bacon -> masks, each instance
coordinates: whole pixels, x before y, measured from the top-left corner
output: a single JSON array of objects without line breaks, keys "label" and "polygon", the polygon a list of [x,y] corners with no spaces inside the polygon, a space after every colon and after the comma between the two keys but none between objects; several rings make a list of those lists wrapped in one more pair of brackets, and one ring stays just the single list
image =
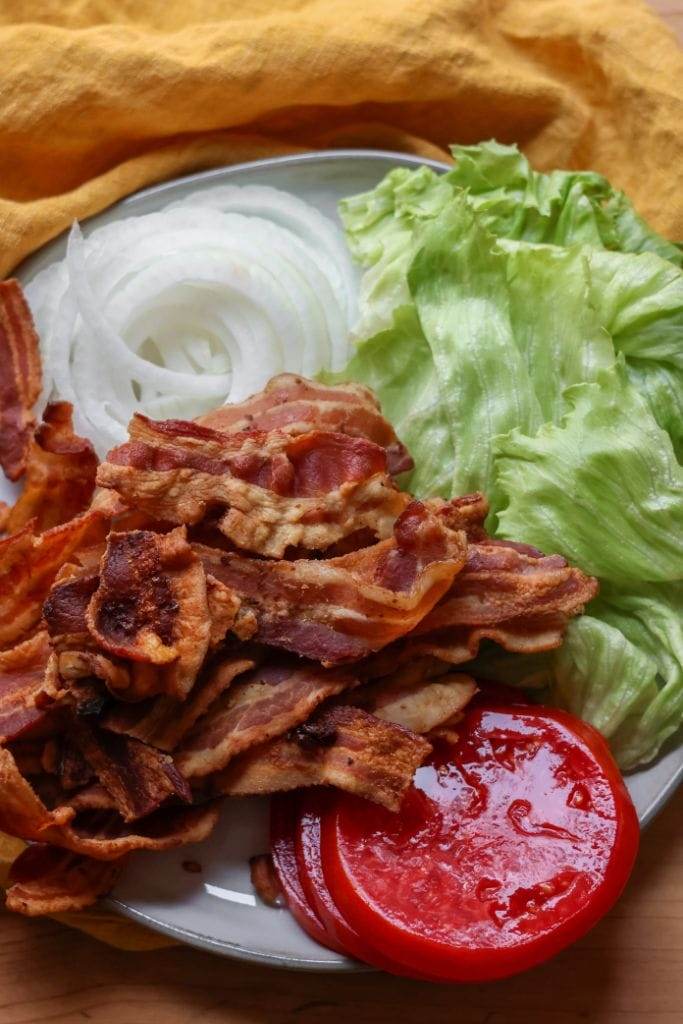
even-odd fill
[{"label": "bacon", "polygon": [[454,665],[464,663],[476,658],[482,640],[490,640],[511,653],[528,654],[545,652],[561,646],[567,626],[567,617],[562,615],[551,616],[524,617],[488,626],[477,627],[452,627],[434,631],[427,635],[409,639],[398,656],[402,660],[425,655],[431,656]]},{"label": "bacon", "polygon": [[57,575],[56,579],[43,605],[43,615],[50,637],[55,638],[62,636],[87,636],[88,630],[86,617],[89,604],[99,585],[99,574],[71,566],[64,566]]},{"label": "bacon", "polygon": [[44,631],[40,631],[28,640],[12,649],[0,653],[0,744],[9,742],[30,735],[47,726],[50,720],[49,712],[36,706],[36,698],[42,690],[50,652],[48,637]]},{"label": "bacon", "polygon": [[400,674],[369,686],[365,686],[349,696],[349,701],[381,719],[401,726],[419,734],[428,734],[450,720],[464,709],[477,691],[476,683],[470,676],[448,672],[435,679],[417,679],[407,682],[402,679]]},{"label": "bacon", "polygon": [[38,339],[29,308],[19,282],[12,279],[0,282],[0,465],[10,480],[18,480],[25,471],[30,443],[35,425],[32,409],[40,394],[42,379]]},{"label": "bacon", "polygon": [[397,810],[417,768],[429,754],[431,747],[427,741],[399,726],[383,721],[357,708],[341,706],[322,711],[291,735],[271,742],[244,754],[210,780],[212,792],[224,795],[249,795],[279,792],[312,785],[331,785],[371,800],[393,811]]},{"label": "bacon", "polygon": [[82,810],[68,802],[49,811],[29,783],[22,777],[9,750],[0,747],[0,829],[24,840],[49,843],[100,860],[114,860],[134,850],[164,850],[188,843],[199,842],[208,836],[217,822],[219,810],[216,802],[186,807],[165,807],[129,825],[113,810]]},{"label": "bacon", "polygon": [[273,562],[259,561],[195,546],[208,571],[231,587],[241,598],[243,614],[250,610],[255,618],[255,640],[319,661],[326,667],[360,659],[412,630],[446,592],[465,562],[466,540],[463,531],[454,531],[419,502],[412,502],[395,523],[394,538],[338,558],[322,561],[304,560]]},{"label": "bacon", "polygon": [[191,803],[191,793],[186,780],[178,770],[172,757],[136,739],[119,735],[96,728],[82,719],[73,720],[69,730],[69,735],[104,787],[112,796],[116,809],[127,823],[149,815],[172,797],[187,803]]},{"label": "bacon", "polygon": [[27,455],[26,476],[22,493],[17,502],[0,523],[7,532],[14,533],[34,519],[34,531],[40,532],[68,521],[88,507],[94,491],[98,459],[90,442],[75,435],[72,426],[72,408],[69,403],[60,402],[48,405],[43,415],[43,421],[29,442]]},{"label": "bacon", "polygon": [[381,447],[363,438],[319,431],[293,436],[279,431],[224,434],[196,424],[174,420],[155,422],[136,414],[129,427],[130,441],[112,451],[98,470],[97,483],[115,490],[128,505],[169,524],[199,524],[210,511],[222,510],[216,526],[236,547],[273,558],[282,558],[288,546],[320,551],[366,526],[378,537],[389,536],[393,523],[410,498],[395,488],[386,471],[386,453]]},{"label": "bacon", "polygon": [[158,667],[162,671],[131,674],[132,685],[125,693],[126,699],[141,699],[156,692],[164,692],[180,700],[185,699],[192,687],[206,655],[211,637],[211,626],[204,569],[186,541],[184,528],[165,534],[139,530],[109,535],[106,552],[101,564],[99,585],[89,603],[86,619],[90,634],[104,650],[116,656]]},{"label": "bacon", "polygon": [[597,594],[597,581],[571,566],[559,555],[544,556],[530,547],[486,541],[468,546],[466,565],[443,600],[417,626],[414,632],[416,636],[461,626],[477,628],[529,617],[572,616],[583,610],[583,606]]},{"label": "bacon", "polygon": [[99,861],[45,844],[35,844],[26,848],[12,864],[9,877],[9,886],[6,896],[7,909],[29,916],[35,916],[83,910],[112,889],[122,872],[125,860]]},{"label": "bacon", "polygon": [[290,374],[282,374],[271,379],[262,391],[240,404],[223,406],[199,418],[198,423],[225,433],[282,430],[293,434],[308,432],[311,427],[368,439],[386,449],[389,473],[395,475],[413,468],[413,461],[405,447],[398,439],[390,423],[382,416],[378,401],[370,390],[358,384],[327,386]]},{"label": "bacon", "polygon": [[250,870],[250,876],[253,887],[261,900],[269,906],[276,906],[281,905],[282,889],[270,854],[261,854],[250,858],[249,862]]},{"label": "bacon", "polygon": [[258,656],[246,657],[233,654],[210,666],[197,683],[184,703],[163,695],[141,703],[131,704],[119,704],[105,715],[101,725],[110,731],[134,737],[167,752],[173,751],[198,720],[212,708],[216,700],[232,683],[234,679],[255,667]]},{"label": "bacon", "polygon": [[324,700],[356,685],[358,680],[348,672],[322,669],[319,665],[281,657],[258,668],[236,683],[215,702],[182,743],[175,756],[178,767],[189,778],[205,776],[222,768],[235,756],[248,748],[278,736],[305,721]]},{"label": "bacon", "polygon": [[0,541],[0,649],[11,645],[31,631],[39,621],[43,602],[59,569],[77,548],[84,544],[101,525],[100,513],[89,511],[67,523],[51,529],[37,537],[30,523],[17,533]]}]

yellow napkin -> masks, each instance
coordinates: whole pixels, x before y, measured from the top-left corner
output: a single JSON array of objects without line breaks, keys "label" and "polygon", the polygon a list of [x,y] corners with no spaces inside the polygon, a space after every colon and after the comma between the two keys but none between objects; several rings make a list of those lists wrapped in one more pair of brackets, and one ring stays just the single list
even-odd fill
[{"label": "yellow napkin", "polygon": [[640,0],[231,0],[1,0],[0,17],[0,276],[75,218],[89,215],[144,185],[189,171],[273,154],[326,146],[361,145],[404,149],[430,156],[444,156],[449,141],[474,142],[490,137],[519,142],[538,167],[589,167],[603,172],[627,192],[656,228],[673,238],[683,236],[683,200],[677,182],[683,154],[683,56],[673,36]]},{"label": "yellow napkin", "polygon": [[[399,149],[444,159],[449,142],[475,142],[490,137],[519,144],[538,167],[593,168],[630,194],[638,209],[665,235],[683,238],[683,198],[677,185],[683,156],[683,56],[673,36],[640,0],[88,0],[2,0],[0,7],[0,277],[8,273],[18,261],[71,223],[146,185],[187,172],[238,161],[319,147],[364,146]],[[149,948],[167,941],[100,911],[62,918],[123,948]],[[17,844],[0,835],[0,867],[12,860]]]}]

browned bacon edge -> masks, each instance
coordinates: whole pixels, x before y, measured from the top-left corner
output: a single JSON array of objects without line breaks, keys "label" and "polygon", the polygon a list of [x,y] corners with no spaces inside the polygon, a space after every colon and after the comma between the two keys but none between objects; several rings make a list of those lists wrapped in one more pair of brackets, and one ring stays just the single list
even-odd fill
[{"label": "browned bacon edge", "polygon": [[25,849],[12,864],[6,896],[6,905],[8,909],[26,916],[50,915],[68,911],[78,911],[84,909],[113,888],[125,865],[125,857],[115,861],[99,861],[45,844],[33,844]]},{"label": "browned bacon edge", "polygon": [[382,720],[358,708],[337,706],[318,713],[291,734],[244,754],[210,779],[211,792],[217,795],[248,795],[279,792],[311,785],[332,785],[371,800],[391,810],[397,810],[418,766],[423,762],[432,748],[427,741],[402,727]]},{"label": "browned bacon edge", "polygon": [[0,465],[10,480],[19,480],[25,469],[29,446],[35,423],[32,409],[40,394],[42,378],[38,339],[29,308],[18,280],[11,279],[0,282]]},{"label": "browned bacon edge", "polygon": [[15,533],[33,519],[35,532],[40,532],[66,522],[87,509],[94,491],[98,459],[90,442],[74,434],[72,423],[72,407],[67,401],[48,404],[43,414],[43,420],[30,439],[27,450],[26,475],[22,492],[17,502],[0,520],[0,527],[9,533]]},{"label": "browned bacon edge", "polygon": [[351,384],[328,387],[292,374],[282,374],[271,379],[263,391],[240,404],[224,406],[199,418],[198,423],[226,433],[279,430],[302,434],[313,427],[366,438],[386,449],[389,472],[394,476],[413,468],[413,461],[404,445],[398,439],[390,423],[381,415],[380,406],[372,392],[361,385]]}]

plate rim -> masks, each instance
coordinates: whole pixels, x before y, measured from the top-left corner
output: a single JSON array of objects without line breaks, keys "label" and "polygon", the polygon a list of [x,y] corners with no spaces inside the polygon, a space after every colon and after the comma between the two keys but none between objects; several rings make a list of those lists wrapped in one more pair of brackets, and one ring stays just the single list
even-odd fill
[{"label": "plate rim", "polygon": [[[209,184],[213,179],[221,179],[246,172],[285,166],[312,165],[319,163],[355,161],[373,161],[394,162],[397,166],[412,167],[427,166],[436,171],[448,171],[453,164],[400,151],[369,148],[339,148],[307,151],[218,166],[157,182],[118,199],[81,220],[85,224],[118,210],[124,211],[145,199],[172,191],[178,187]],[[165,922],[114,897],[107,897],[101,904],[119,915],[184,944],[239,961],[285,969],[318,973],[358,973],[374,970],[349,958],[331,961],[265,952]],[[666,783],[639,818],[641,829],[645,829],[672,797],[683,781],[683,758]],[[50,249],[58,246],[68,233],[66,228],[23,259],[11,273],[20,279],[31,274],[33,264]]]}]

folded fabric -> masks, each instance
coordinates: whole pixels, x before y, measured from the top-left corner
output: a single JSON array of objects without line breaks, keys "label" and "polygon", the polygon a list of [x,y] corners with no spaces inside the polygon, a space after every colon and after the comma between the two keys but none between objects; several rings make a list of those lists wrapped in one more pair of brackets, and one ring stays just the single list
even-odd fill
[{"label": "folded fabric", "polygon": [[77,217],[87,216],[144,185],[194,170],[281,153],[330,146],[378,146],[445,158],[448,142],[474,142],[490,137],[519,143],[538,168],[590,166],[626,190],[655,228],[673,238],[683,235],[683,203],[675,171],[683,153],[683,56],[672,34],[640,0],[334,0],[76,0],[4,0],[0,7],[0,51],[2,55],[2,100],[0,118],[0,276]]}]

